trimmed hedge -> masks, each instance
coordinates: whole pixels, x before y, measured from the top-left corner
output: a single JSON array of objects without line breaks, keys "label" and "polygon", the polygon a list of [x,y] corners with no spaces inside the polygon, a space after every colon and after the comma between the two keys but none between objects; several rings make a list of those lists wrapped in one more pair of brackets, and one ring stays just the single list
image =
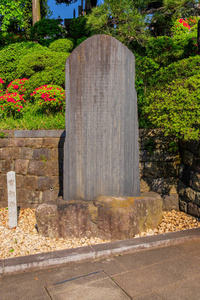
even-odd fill
[{"label": "trimmed hedge", "polygon": [[39,51],[32,54],[28,54],[23,57],[20,61],[17,70],[18,77],[22,78],[26,76],[30,80],[25,83],[24,87],[26,91],[25,95],[27,96],[31,94],[37,87],[47,84],[51,84],[60,86],[64,88],[65,86],[65,62],[70,53],[61,52],[57,53],[49,50],[44,52]]},{"label": "trimmed hedge", "polygon": [[[26,54],[30,53],[31,56],[35,51],[44,51],[49,48],[47,48],[35,43],[31,42],[23,42],[21,43],[11,44],[0,51],[0,79],[1,77],[4,81],[6,86],[7,85],[13,80],[17,78],[20,78],[17,73],[17,68],[19,64],[21,58],[23,58]],[[25,77],[27,76],[22,76]]]},{"label": "trimmed hedge", "polygon": [[69,52],[71,53],[74,47],[74,44],[72,40],[70,39],[59,39],[50,44],[49,49],[52,51],[61,52],[65,52],[69,53]]}]

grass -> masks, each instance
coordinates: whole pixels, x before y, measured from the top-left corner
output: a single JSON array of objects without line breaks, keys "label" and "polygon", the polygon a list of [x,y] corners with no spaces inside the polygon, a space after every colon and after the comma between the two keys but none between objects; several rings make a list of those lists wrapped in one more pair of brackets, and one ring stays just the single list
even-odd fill
[{"label": "grass", "polygon": [[46,129],[44,130],[57,129],[65,129],[65,117],[64,113],[60,113],[50,114],[49,115],[42,113],[37,113],[34,106],[29,104],[24,110],[23,114],[21,118],[15,118],[11,116],[6,118],[1,117],[0,120],[0,126],[1,130],[6,130],[10,129],[19,130],[39,130]]}]

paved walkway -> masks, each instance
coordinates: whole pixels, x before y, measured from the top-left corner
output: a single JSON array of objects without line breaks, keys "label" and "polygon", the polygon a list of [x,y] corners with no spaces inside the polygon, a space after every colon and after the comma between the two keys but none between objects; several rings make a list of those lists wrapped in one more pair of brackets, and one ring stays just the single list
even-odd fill
[{"label": "paved walkway", "polygon": [[[160,299],[179,300],[195,300],[200,299],[199,287],[200,279],[200,229],[185,231],[185,236],[174,233],[175,238],[171,238],[171,243],[162,243],[174,235],[173,234],[157,236],[157,244],[152,245],[147,238],[138,239],[139,245],[143,239],[143,245],[149,243],[145,250],[140,250],[132,253],[124,254],[128,250],[122,247],[123,242],[114,242],[121,243],[121,254],[113,255],[109,258],[108,251],[104,258],[78,262],[73,262],[49,268],[37,269],[11,275],[2,271],[0,279],[0,300],[47,300],[51,299],[60,300],[121,300],[131,299],[146,300],[156,300]],[[108,243],[104,248],[113,248],[113,243]],[[158,236],[160,239],[160,244],[158,241]]]}]

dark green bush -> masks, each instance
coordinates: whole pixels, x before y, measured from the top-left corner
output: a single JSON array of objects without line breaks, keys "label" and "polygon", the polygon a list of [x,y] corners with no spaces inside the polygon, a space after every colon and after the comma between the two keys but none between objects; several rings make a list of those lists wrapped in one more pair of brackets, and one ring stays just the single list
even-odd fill
[{"label": "dark green bush", "polygon": [[32,54],[28,54],[23,57],[20,61],[17,70],[18,77],[22,78],[24,77],[29,78],[29,81],[25,83],[24,87],[27,91],[25,93],[26,97],[31,93],[38,87],[47,84],[52,84],[60,86],[64,88],[65,84],[65,62],[70,53],[61,52],[57,53],[49,50],[44,52],[39,51]]},{"label": "dark green bush", "polygon": [[146,47],[146,55],[150,58],[154,59],[154,61],[160,65],[165,66],[167,65],[171,62],[175,60],[175,58],[174,56],[178,46],[175,44],[173,38],[171,38],[167,36],[158,36],[157,38],[153,37],[148,40]]},{"label": "dark green bush", "polygon": [[77,18],[72,20],[70,24],[70,28],[69,31],[70,37],[74,39],[75,40],[79,39],[85,36],[90,36],[90,33],[86,27],[87,16],[81,16]]},{"label": "dark green bush", "polygon": [[74,44],[72,40],[70,39],[59,39],[50,44],[49,48],[51,51],[62,52],[68,52],[66,53],[72,52],[73,48],[74,48]]},{"label": "dark green bush", "polygon": [[76,45],[77,46],[81,44],[81,43],[87,39],[89,38],[85,36],[82,37],[78,39],[77,38]]},{"label": "dark green bush", "polygon": [[1,32],[0,30],[0,49],[1,49],[6,46],[11,44],[21,42],[26,41],[26,39],[24,35],[17,34],[5,32]]},{"label": "dark green bush", "polygon": [[44,46],[49,46],[52,42],[65,36],[65,32],[63,28],[59,25],[59,21],[58,20],[50,19],[46,19],[44,18],[42,19],[34,24],[34,25],[31,29],[31,40],[36,41],[40,44]]},{"label": "dark green bush", "polygon": [[173,135],[175,138],[185,140],[190,140],[194,139],[199,140],[200,136],[200,75],[196,75],[188,78],[184,78],[173,80],[167,84],[157,87],[150,93],[146,99],[146,108],[143,109],[154,126],[162,128],[166,135]]},{"label": "dark green bush", "polygon": [[[0,78],[1,78],[5,81],[5,85],[7,85],[13,80],[17,78],[20,78],[18,75],[16,70],[18,66],[20,59],[24,57],[27,53],[34,53],[35,51],[48,49],[38,44],[31,42],[24,42],[20,43],[12,44],[8,46],[7,46],[0,51]],[[25,76],[21,77],[22,78],[27,76]]]}]

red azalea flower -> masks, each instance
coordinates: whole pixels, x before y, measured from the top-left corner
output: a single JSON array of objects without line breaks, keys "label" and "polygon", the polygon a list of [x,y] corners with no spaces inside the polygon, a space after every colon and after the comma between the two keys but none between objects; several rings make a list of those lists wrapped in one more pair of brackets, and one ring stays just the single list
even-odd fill
[{"label": "red azalea flower", "polygon": [[0,77],[0,83],[2,83],[3,85],[4,82]]},{"label": "red azalea flower", "polygon": [[180,24],[181,22],[183,26],[186,27],[190,30],[190,28],[189,24],[184,21],[184,19],[179,19],[178,21]]}]

